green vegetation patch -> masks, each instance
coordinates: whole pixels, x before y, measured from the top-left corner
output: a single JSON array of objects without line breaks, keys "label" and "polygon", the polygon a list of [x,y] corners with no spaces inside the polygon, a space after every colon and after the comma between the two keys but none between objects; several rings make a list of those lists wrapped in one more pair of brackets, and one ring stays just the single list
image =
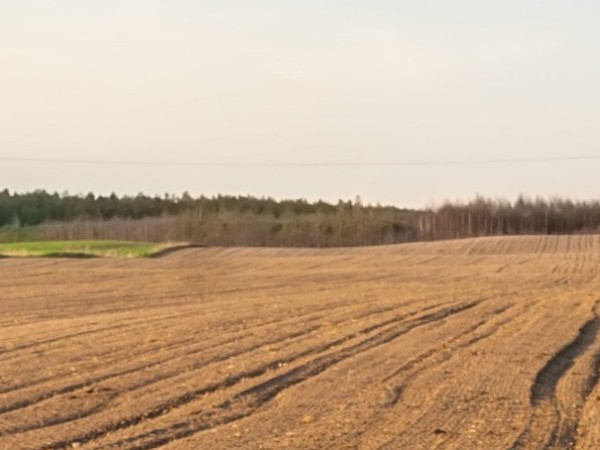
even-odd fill
[{"label": "green vegetation patch", "polygon": [[78,241],[51,241],[29,242],[0,243],[0,256],[13,256],[72,257],[148,257],[169,247],[169,245],[143,242],[129,242],[105,240],[82,240]]}]

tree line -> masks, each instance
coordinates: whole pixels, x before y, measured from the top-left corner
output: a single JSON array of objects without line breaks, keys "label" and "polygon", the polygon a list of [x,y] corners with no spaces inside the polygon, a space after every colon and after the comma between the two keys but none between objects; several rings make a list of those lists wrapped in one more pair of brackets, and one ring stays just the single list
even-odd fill
[{"label": "tree line", "polygon": [[437,208],[421,212],[411,222],[418,230],[417,234],[420,240],[429,240],[484,236],[505,235],[542,234],[549,235],[562,234],[595,233],[600,231],[600,201],[573,201],[569,199],[559,198],[546,199],[540,198],[531,199],[520,195],[516,201],[494,200],[478,197],[468,203],[448,202]]},{"label": "tree line", "polygon": [[309,202],[303,199],[278,201],[271,198],[258,198],[250,196],[235,196],[193,197],[187,193],[181,195],[147,196],[141,193],[135,196],[97,196],[92,193],[85,195],[51,194],[41,190],[23,194],[11,193],[5,190],[0,195],[0,241],[62,239],[114,239],[156,241],[189,241],[212,245],[293,246],[350,246],[388,244],[415,240],[414,230],[410,223],[410,211],[386,206],[363,205],[359,198],[354,201],[340,201],[336,204],[321,201]]},{"label": "tree line", "polygon": [[284,200],[246,196],[192,196],[187,193],[180,195],[148,196],[141,193],[135,196],[97,196],[92,193],[81,195],[50,193],[42,190],[26,193],[13,193],[6,190],[0,192],[0,241],[55,239],[112,239],[158,241],[188,241],[211,245],[294,246],[328,247],[390,244],[402,242],[499,235],[592,233],[600,231],[600,201],[579,202],[560,198],[551,199],[519,197],[514,202],[477,197],[469,202],[447,202],[441,206],[418,210],[376,205],[363,205],[360,199],[330,203],[322,201]]}]

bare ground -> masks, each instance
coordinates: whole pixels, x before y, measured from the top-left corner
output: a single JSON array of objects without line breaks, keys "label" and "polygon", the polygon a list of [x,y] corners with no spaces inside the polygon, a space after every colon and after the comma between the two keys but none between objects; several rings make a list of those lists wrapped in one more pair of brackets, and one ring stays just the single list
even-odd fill
[{"label": "bare ground", "polygon": [[491,238],[358,249],[310,250],[276,249],[188,249],[151,260],[4,259],[0,267],[0,449],[382,449],[599,449],[600,441],[600,236]]}]

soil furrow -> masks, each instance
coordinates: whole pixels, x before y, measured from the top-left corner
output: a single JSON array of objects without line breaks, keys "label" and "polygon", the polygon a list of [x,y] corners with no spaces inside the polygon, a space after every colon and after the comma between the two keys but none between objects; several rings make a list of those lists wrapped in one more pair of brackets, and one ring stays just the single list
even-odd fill
[{"label": "soil furrow", "polygon": [[[56,375],[3,388],[0,389],[0,394],[4,394],[21,389],[27,388],[65,377],[65,373]],[[202,331],[197,331],[181,341],[170,342],[167,346],[158,346],[152,349],[155,351],[174,350],[199,341],[198,337],[202,335]],[[252,330],[279,323],[289,319],[283,318],[268,321],[249,327],[248,326],[229,331],[231,333],[244,333],[245,336]],[[311,311],[295,317],[298,319],[314,314],[320,311],[329,311],[339,308],[348,308],[347,302],[341,302],[332,308],[329,305],[325,307],[315,308]],[[109,363],[104,357],[106,355],[115,355],[115,350],[110,350],[105,353],[94,353],[94,356],[102,360],[102,365],[105,366]],[[187,356],[197,352],[192,351],[171,358],[161,359],[158,363],[163,363],[182,356]],[[218,345],[222,345],[240,340],[238,335],[228,340],[220,342]],[[395,306],[393,307],[380,309],[372,314],[383,313],[399,307]],[[131,360],[130,348],[126,348],[127,353],[124,357],[129,360]],[[151,367],[151,365],[144,365],[139,367],[139,370],[145,370]],[[155,319],[163,321],[173,318],[175,316],[168,316],[161,319]],[[77,355],[76,360],[81,360],[81,355]],[[177,330],[178,324],[176,323],[172,325]],[[116,361],[111,364],[119,364],[121,361]],[[139,354],[146,356],[148,352]],[[133,332],[129,328],[128,333]],[[220,333],[225,337],[226,333]],[[114,341],[114,335],[110,338]],[[115,375],[117,376],[122,373],[119,372]],[[144,326],[148,323],[144,321]],[[135,331],[139,333],[140,329]],[[127,338],[126,334],[123,338]],[[96,382],[94,379],[90,381]]]},{"label": "soil furrow", "polygon": [[[149,450],[214,427],[224,425],[248,416],[284,390],[315,376],[336,364],[358,354],[390,342],[414,329],[446,318],[477,306],[479,302],[474,302],[444,309],[415,319],[403,326],[395,327],[377,334],[333,354],[325,355],[268,380],[260,384],[235,395],[232,399],[223,403],[213,410],[200,412],[196,417],[189,421],[176,423],[164,429],[160,429],[124,440],[110,445],[104,448],[127,448],[131,450]],[[151,439],[147,442],[136,444],[135,441]]]},{"label": "soil furrow", "polygon": [[188,249],[163,258],[144,260],[99,259],[75,261],[2,260],[0,342],[0,448],[14,450],[66,449],[75,448],[120,450],[166,448],[179,450],[360,448],[469,450],[511,448],[521,450],[596,450],[600,441],[598,430],[600,367],[600,301],[589,314],[600,289],[600,236],[525,236],[517,238],[496,237],[351,249]]},{"label": "soil furrow", "polygon": [[[58,449],[67,448],[74,443],[83,443],[95,440],[109,433],[137,425],[144,421],[156,418],[166,414],[172,410],[188,404],[200,397],[213,392],[231,387],[243,380],[255,378],[307,356],[321,353],[342,344],[363,334],[373,331],[374,327],[370,326],[359,331],[319,346],[305,350],[286,358],[280,358],[250,371],[246,371],[220,382],[195,390],[187,392],[185,394],[156,406],[152,410],[121,420],[117,423],[108,425],[99,430],[81,435],[66,441],[56,442],[43,449]],[[424,311],[429,310],[436,306],[431,306],[395,318],[394,322],[400,323]],[[434,319],[441,313],[437,313],[431,313],[414,320],[424,324]],[[454,308],[461,311],[468,308],[463,306]],[[389,320],[379,326],[383,327],[390,324]],[[476,303],[467,305],[472,308]]]},{"label": "soil furrow", "polygon": [[[392,387],[390,399],[384,406],[389,407],[395,406],[400,401],[402,393],[412,378],[429,367],[423,363],[444,351],[448,354],[443,358],[435,360],[435,364],[439,364],[451,357],[453,353],[466,348],[482,340],[489,338],[499,331],[503,326],[511,322],[512,318],[506,319],[499,322],[489,330],[476,335],[476,331],[488,324],[492,318],[497,316],[505,312],[513,307],[513,305],[507,305],[492,311],[490,317],[477,323],[468,329],[445,342],[444,348],[436,347],[422,353],[402,366],[382,381],[388,381],[402,373],[407,372],[419,366],[418,370],[412,372],[410,377],[406,379],[400,384]],[[469,337],[465,342],[460,342],[461,338]]]},{"label": "soil furrow", "polygon": [[[186,352],[182,355],[175,356],[171,358],[162,358],[157,361],[128,369],[115,372],[96,377],[89,378],[83,382],[79,382],[56,389],[44,392],[32,398],[0,407],[0,415],[20,409],[26,408],[60,395],[71,393],[82,389],[86,389],[96,384],[127,375],[148,370],[162,365],[170,361],[194,355],[214,347],[203,346],[202,348]],[[240,347],[233,351],[219,355],[218,357],[207,360],[199,361],[184,369],[188,373],[213,364],[254,351],[266,346],[282,343],[292,339],[300,338],[312,333],[320,328],[319,326],[309,327],[305,326],[299,331],[290,333],[247,347]],[[359,335],[367,333],[398,321],[398,316],[391,319],[366,328],[324,345],[309,349],[289,359],[276,361],[277,364],[292,362],[297,359],[315,353],[319,353],[327,350]],[[150,379],[134,383],[121,392],[130,392],[177,376],[182,373],[182,368],[178,368]],[[440,305],[432,305],[401,317],[400,321],[407,317],[433,309]],[[239,337],[235,337],[219,344],[220,346],[239,341]],[[379,310],[375,312],[359,315],[359,318],[363,318],[381,313],[383,311]],[[384,308],[384,312],[389,312],[400,307]],[[401,306],[406,307],[413,302],[409,302]],[[348,320],[356,320],[355,316]],[[86,417],[82,415],[77,418]]]}]

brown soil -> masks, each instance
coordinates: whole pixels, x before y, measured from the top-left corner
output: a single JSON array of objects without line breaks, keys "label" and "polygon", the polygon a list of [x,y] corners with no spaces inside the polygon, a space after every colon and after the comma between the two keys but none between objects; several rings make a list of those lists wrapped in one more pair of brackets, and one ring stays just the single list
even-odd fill
[{"label": "brown soil", "polygon": [[0,449],[367,449],[506,449],[600,449],[600,236],[491,238],[358,249],[310,250],[286,249],[188,249],[150,260],[98,259],[3,259],[0,269]]}]

